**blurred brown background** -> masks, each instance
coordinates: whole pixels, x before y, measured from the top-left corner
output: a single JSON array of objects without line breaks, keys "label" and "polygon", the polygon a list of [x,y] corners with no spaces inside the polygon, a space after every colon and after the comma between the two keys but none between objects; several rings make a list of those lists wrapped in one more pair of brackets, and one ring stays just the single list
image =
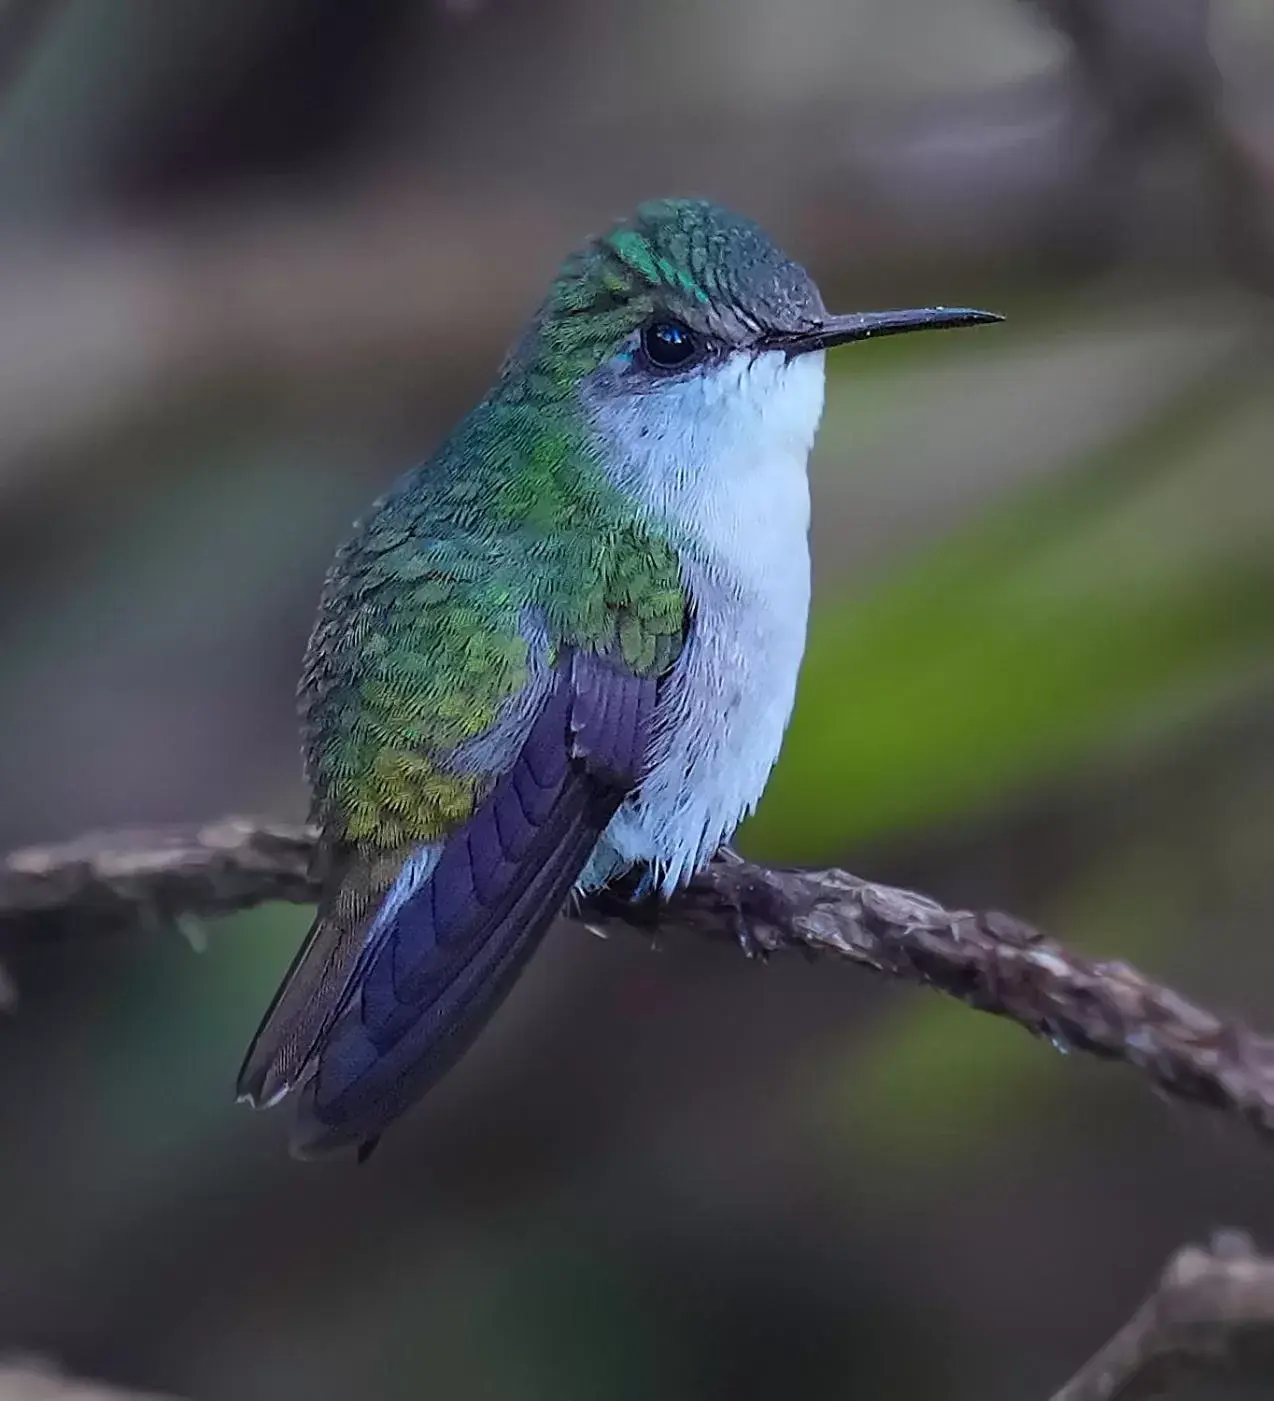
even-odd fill
[{"label": "blurred brown background", "polygon": [[[758,216],[843,309],[935,300],[991,305],[1011,319],[993,332],[891,341],[836,355],[814,468],[817,606],[801,697],[783,764],[742,846],[760,859],[838,863],[957,902],[1010,908],[1091,951],[1132,958],[1203,999],[1274,1025],[1274,13],[1267,0],[437,0],[7,0],[0,31],[0,846],[129,822],[302,811],[291,692],[321,573],[349,520],[476,398],[565,250],[645,196],[704,193]],[[488,1035],[364,1170],[290,1163],[281,1122],[232,1105],[237,1061],[307,916],[278,906],[223,922],[198,956],[171,928],[5,949],[23,1000],[0,1030],[0,1348],[43,1353],[87,1374],[195,1399],[472,1397],[517,1400],[1044,1396],[1125,1317],[1171,1247],[1226,1222],[1274,1245],[1274,1159],[1235,1128],[1154,1100],[1128,1073],[1065,1059],[1011,1027],[847,970],[780,957],[763,971],[715,945],[558,929]]]}]

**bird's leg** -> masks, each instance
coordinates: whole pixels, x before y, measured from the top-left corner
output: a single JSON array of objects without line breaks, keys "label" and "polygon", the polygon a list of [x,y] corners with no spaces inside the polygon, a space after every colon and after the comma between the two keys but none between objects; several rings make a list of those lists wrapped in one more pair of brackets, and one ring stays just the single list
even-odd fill
[{"label": "bird's leg", "polygon": [[[757,934],[740,898],[737,887],[732,884],[725,894],[730,923],[736,940],[745,957],[763,964],[768,961],[770,950]],[[723,844],[718,849],[714,859],[727,867],[739,867],[746,864],[743,857],[727,844]]]}]

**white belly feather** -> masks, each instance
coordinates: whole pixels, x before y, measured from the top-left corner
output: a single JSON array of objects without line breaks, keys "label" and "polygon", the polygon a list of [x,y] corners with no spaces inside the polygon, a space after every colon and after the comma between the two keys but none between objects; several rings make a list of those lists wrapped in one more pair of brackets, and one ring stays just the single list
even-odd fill
[{"label": "white belly feather", "polygon": [[707,374],[675,383],[638,399],[600,397],[591,406],[595,423],[616,449],[610,469],[623,489],[637,496],[677,544],[694,610],[690,637],[665,690],[647,778],[612,821],[579,883],[587,889],[632,862],[648,863],[665,893],[687,880],[757,803],[779,751],[792,708],[805,639],[810,594],[808,456],[823,405],[823,354],[808,354],[789,361],[780,352],[736,356]]}]

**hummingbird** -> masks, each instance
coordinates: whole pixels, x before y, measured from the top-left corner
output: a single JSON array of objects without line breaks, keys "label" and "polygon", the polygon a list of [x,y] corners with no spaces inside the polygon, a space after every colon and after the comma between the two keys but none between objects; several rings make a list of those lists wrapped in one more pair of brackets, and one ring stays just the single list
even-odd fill
[{"label": "hummingbird", "polygon": [[249,1049],[238,1080],[239,1097],[260,1108],[297,1093],[292,1151],[303,1158],[351,1148],[364,1158],[386,1129],[456,1062],[486,1024],[567,902],[622,878],[653,899],[669,896],[708,862],[761,797],[793,709],[810,599],[808,459],[823,408],[825,350],[879,336],[999,321],[991,312],[942,306],[829,315],[813,280],[750,220],[702,199],[655,200],[569,257],[486,395],[430,458],[403,476],[355,527],[327,574],[298,692],[320,895],[314,923]]}]

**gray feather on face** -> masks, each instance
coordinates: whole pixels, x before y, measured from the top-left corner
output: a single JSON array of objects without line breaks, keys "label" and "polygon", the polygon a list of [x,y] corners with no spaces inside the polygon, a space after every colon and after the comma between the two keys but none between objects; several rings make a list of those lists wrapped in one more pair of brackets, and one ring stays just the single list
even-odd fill
[{"label": "gray feather on face", "polygon": [[636,237],[648,248],[655,267],[675,270],[667,284],[670,291],[683,293],[676,308],[684,313],[718,319],[722,329],[732,326],[741,345],[761,331],[780,332],[806,329],[822,319],[826,310],[816,285],[802,266],[788,258],[755,222],[705,201],[668,200],[641,205],[631,224],[607,237],[610,244]]}]

